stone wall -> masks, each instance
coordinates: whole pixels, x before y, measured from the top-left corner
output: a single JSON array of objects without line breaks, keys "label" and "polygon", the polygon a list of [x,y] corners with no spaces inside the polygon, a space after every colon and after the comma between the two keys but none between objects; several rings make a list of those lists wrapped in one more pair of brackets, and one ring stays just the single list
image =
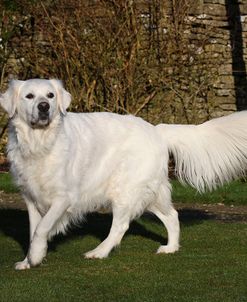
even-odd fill
[{"label": "stone wall", "polygon": [[205,47],[205,51],[212,69],[218,70],[218,77],[213,85],[213,93],[212,97],[216,106],[212,116],[219,116],[227,114],[233,111],[247,109],[247,84],[246,73],[247,51],[247,0],[234,1],[230,0],[197,0],[198,5],[190,13],[190,20],[192,28],[194,27],[195,39],[200,37],[204,30],[202,25],[208,25],[212,27],[208,43]]},{"label": "stone wall", "polygon": [[[164,90],[160,98],[155,98],[150,110],[156,112],[157,120],[173,123],[199,123],[212,118],[229,114],[237,110],[242,110],[247,109],[247,82],[246,73],[247,51],[247,0],[199,0],[195,1],[185,0],[178,1],[174,0],[166,1],[157,1],[164,11],[164,16],[160,30],[160,36],[163,34],[167,35],[167,41],[164,36],[164,42],[169,41],[169,32],[174,30],[169,23],[174,17],[179,14],[183,17],[182,9],[188,10],[184,14],[184,20],[177,20],[178,24],[177,27],[183,30],[178,34],[183,36],[181,42],[185,50],[186,55],[191,54],[191,61],[193,66],[183,65],[180,71],[182,73],[174,76],[166,79],[173,82],[171,91]],[[167,68],[167,74],[173,74],[174,68],[170,64]],[[185,26],[180,26],[179,22],[184,22]],[[163,108],[163,112],[159,112],[159,108]],[[166,77],[166,73],[160,76]],[[152,116],[149,120],[153,121]],[[183,56],[183,50],[180,55]],[[190,92],[190,86],[193,86]],[[184,68],[188,68],[187,72]]]},{"label": "stone wall", "polygon": [[[247,109],[247,84],[246,73],[247,51],[247,0],[241,0],[236,1],[230,0],[199,0],[193,1],[187,0],[192,3],[186,16],[186,29],[184,34],[189,36],[188,40],[193,51],[203,57],[202,61],[195,62],[194,70],[198,70],[206,68],[209,75],[208,90],[204,88],[202,95],[197,95],[194,101],[188,106],[180,100],[184,97],[178,98],[173,91],[165,92],[155,95],[151,109],[147,106],[140,114],[144,117],[155,123],[162,121],[167,122],[193,122],[198,123],[213,117],[225,115],[237,110]],[[165,15],[170,18],[175,0],[157,0],[156,2],[163,7]],[[20,44],[17,39],[17,45],[31,45],[31,40],[39,39],[40,43],[40,48],[47,48],[48,46],[40,40],[40,33],[36,34],[34,32],[32,37],[23,36],[23,40]],[[16,77],[22,66],[20,61],[22,58],[11,57],[11,65],[10,72]],[[152,111],[152,106],[159,108],[156,119],[152,117],[150,119],[145,109]],[[185,83],[183,78],[182,84],[185,88],[179,87],[182,92],[185,91],[184,95],[186,96],[186,90],[189,85],[190,79]],[[146,10],[148,1],[140,0]],[[161,31],[166,32],[166,19]],[[172,65],[167,70],[167,74],[172,73]],[[173,103],[177,102],[178,109],[174,110]],[[186,118],[182,118],[182,114],[188,114]],[[17,67],[13,66],[16,62],[20,62]],[[187,106],[186,111],[182,108]],[[2,115],[0,110],[0,121]],[[168,104],[164,108],[164,103]],[[1,130],[2,125],[0,125],[0,134]],[[192,76],[196,77],[196,73]],[[201,43],[202,40],[206,42]]]}]

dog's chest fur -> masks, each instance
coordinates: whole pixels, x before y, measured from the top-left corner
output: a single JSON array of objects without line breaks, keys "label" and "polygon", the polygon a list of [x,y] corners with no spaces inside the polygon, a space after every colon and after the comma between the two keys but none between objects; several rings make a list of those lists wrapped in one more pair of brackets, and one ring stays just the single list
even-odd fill
[{"label": "dog's chest fur", "polygon": [[[102,207],[102,204],[106,199],[104,195],[106,184],[103,186],[99,184],[91,189],[90,182],[97,178],[97,173],[88,178],[80,172],[80,177],[77,173],[85,169],[87,171],[87,164],[82,156],[75,166],[73,158],[76,155],[71,153],[71,146],[67,140],[67,136],[63,131],[63,126],[61,122],[56,128],[53,124],[47,130],[37,129],[33,130],[27,125],[18,120],[10,124],[9,132],[8,153],[8,158],[11,164],[11,170],[17,184],[21,189],[25,197],[34,202],[42,215],[46,213],[56,198],[62,199],[66,197],[67,199],[71,200],[72,206],[69,211],[74,211],[77,207],[82,213],[90,212]],[[77,202],[83,199],[84,203],[79,205]],[[85,184],[82,186],[83,178]],[[73,174],[72,170],[76,170]]]},{"label": "dog's chest fur", "polygon": [[[39,207],[42,212],[45,212],[50,205],[48,202],[52,198],[46,198],[54,188],[50,188],[49,184],[51,179],[54,175],[52,172],[53,167],[52,163],[48,168],[46,164],[49,157],[49,162],[54,162],[50,159],[53,157],[52,150],[54,147],[58,135],[58,131],[54,131],[54,127],[50,132],[39,129],[32,130],[24,123],[17,119],[11,122],[9,128],[8,154],[8,158],[11,164],[11,171],[17,184],[25,195],[29,195],[27,197],[35,202],[39,200]],[[54,161],[59,160],[54,157]]]}]

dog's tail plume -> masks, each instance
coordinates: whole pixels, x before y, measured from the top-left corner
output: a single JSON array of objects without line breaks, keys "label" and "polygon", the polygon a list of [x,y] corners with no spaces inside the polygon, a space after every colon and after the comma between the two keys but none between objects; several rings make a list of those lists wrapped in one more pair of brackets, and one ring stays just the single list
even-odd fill
[{"label": "dog's tail plume", "polygon": [[162,136],[165,144],[167,144],[169,152],[174,156],[176,168],[175,169],[177,175],[181,182],[186,182],[201,192],[208,188],[210,190],[224,183],[245,175],[247,168],[247,112],[241,111],[225,117],[217,118],[199,125],[173,125],[161,124],[156,126],[158,131]]}]

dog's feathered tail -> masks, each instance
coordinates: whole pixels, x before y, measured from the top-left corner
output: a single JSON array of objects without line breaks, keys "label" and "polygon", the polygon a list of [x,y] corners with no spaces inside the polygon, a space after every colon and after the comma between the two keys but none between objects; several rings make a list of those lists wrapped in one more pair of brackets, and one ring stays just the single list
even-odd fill
[{"label": "dog's feathered tail", "polygon": [[247,111],[242,111],[223,117],[214,119],[197,126],[193,125],[173,125],[161,124],[156,126],[168,147],[169,151],[174,157],[176,166],[175,170],[177,175],[181,182],[186,182],[201,192],[208,188],[210,190],[224,183],[245,175],[247,168]]}]

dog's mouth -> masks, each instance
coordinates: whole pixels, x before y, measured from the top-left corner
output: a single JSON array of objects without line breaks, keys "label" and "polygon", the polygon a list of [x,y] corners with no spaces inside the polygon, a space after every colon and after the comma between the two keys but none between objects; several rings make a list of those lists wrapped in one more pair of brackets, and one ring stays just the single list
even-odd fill
[{"label": "dog's mouth", "polygon": [[37,119],[32,119],[31,123],[31,127],[35,129],[40,128],[44,128],[48,127],[50,123],[50,119],[49,114],[43,113],[41,115],[40,113]]}]

